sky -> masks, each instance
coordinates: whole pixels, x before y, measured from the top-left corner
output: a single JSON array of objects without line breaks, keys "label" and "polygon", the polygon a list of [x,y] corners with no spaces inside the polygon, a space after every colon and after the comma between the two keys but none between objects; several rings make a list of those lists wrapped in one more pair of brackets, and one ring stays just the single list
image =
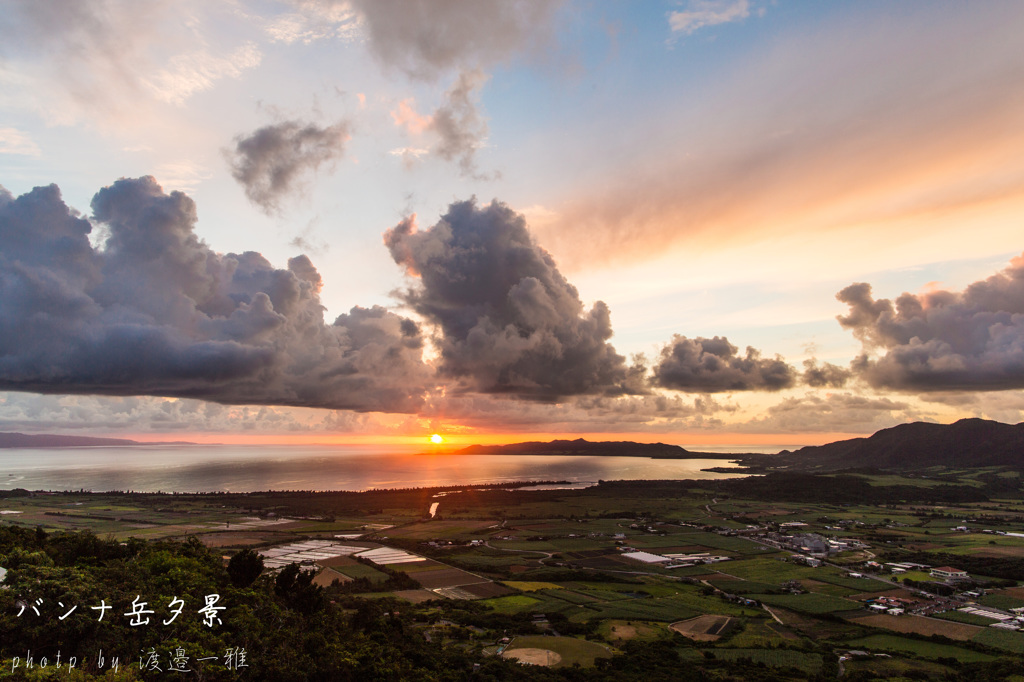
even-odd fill
[{"label": "sky", "polygon": [[1024,55],[1018,39],[1024,8],[1017,2],[689,0],[632,3],[560,0],[51,0],[5,0],[0,29],[0,430],[240,443],[418,443],[437,432],[452,444],[575,437],[699,444],[816,444],[913,421],[950,422],[967,417],[1024,422]]}]

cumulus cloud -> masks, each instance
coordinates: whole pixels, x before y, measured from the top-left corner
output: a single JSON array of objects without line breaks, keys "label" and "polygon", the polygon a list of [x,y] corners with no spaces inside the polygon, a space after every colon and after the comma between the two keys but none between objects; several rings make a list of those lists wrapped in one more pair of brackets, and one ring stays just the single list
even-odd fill
[{"label": "cumulus cloud", "polygon": [[687,10],[676,11],[669,13],[669,23],[672,31],[688,35],[702,28],[740,20],[749,16],[749,0],[690,0]]},{"label": "cumulus cloud", "polygon": [[401,295],[404,301],[437,328],[442,372],[461,381],[463,390],[514,394],[533,399],[554,400],[564,396],[595,393],[618,394],[639,391],[644,368],[639,362],[630,367],[608,342],[612,334],[609,308],[600,300],[586,311],[575,288],[562,276],[551,256],[534,242],[523,217],[497,201],[481,208],[473,200],[453,203],[438,223],[421,232],[412,216],[385,233],[384,240],[393,258],[417,281]]},{"label": "cumulus cloud", "polygon": [[510,396],[471,394],[433,396],[421,412],[421,418],[429,421],[433,429],[448,433],[499,430],[503,432],[538,433],[677,433],[683,429],[713,429],[723,425],[718,415],[737,411],[735,405],[720,403],[707,394],[690,398],[651,393],[644,395],[582,395],[565,399],[556,404],[517,400]]},{"label": "cumulus cloud", "polygon": [[0,191],[0,390],[111,395],[146,395],[197,398],[225,403],[329,407],[337,409],[415,411],[430,376],[421,359],[422,337],[415,323],[379,307],[354,309],[326,325],[319,297],[322,279],[306,256],[289,259],[287,270],[274,268],[260,253],[216,254],[195,235],[196,205],[180,191],[166,195],[152,177],[120,180],[98,192],[92,201],[93,221],[103,224],[108,235],[101,249],[89,243],[92,223],[65,205],[56,186],[40,187],[18,198]]},{"label": "cumulus cloud", "polygon": [[1017,424],[1024,421],[1024,391],[983,391],[970,393],[958,392],[932,392],[924,393],[920,396],[922,400],[954,408],[959,415],[969,414],[974,417],[999,421],[1004,423]]},{"label": "cumulus cloud", "polygon": [[236,137],[234,148],[227,152],[233,176],[244,188],[248,198],[265,212],[270,213],[279,210],[281,200],[297,190],[301,190],[306,176],[317,171],[323,164],[335,161],[344,155],[345,145],[350,138],[350,125],[344,121],[325,127],[299,121],[285,121],[263,127],[246,136]]},{"label": "cumulus cloud", "polygon": [[916,295],[905,292],[894,301],[873,298],[871,286],[865,283],[852,284],[838,293],[837,298],[849,306],[849,314],[837,318],[843,327],[852,331],[861,342],[865,352],[855,363],[855,370],[874,386],[913,391],[974,390],[998,390],[1024,388],[1024,255],[1013,260],[1007,269],[985,280],[973,283],[962,292],[936,290]]},{"label": "cumulus cloud", "polygon": [[661,349],[659,361],[653,368],[653,383],[659,387],[690,392],[715,392],[761,390],[775,391],[793,386],[797,377],[795,369],[778,356],[773,359],[762,358],[759,351],[748,346],[744,355],[724,337],[705,338],[701,337],[689,338],[676,334],[672,341]]},{"label": "cumulus cloud", "polygon": [[361,16],[370,51],[386,66],[398,69],[413,77],[432,80],[440,74],[453,69],[474,69],[505,61],[520,52],[541,49],[550,38],[550,20],[562,0],[368,0],[352,0],[351,5]]},{"label": "cumulus cloud", "polygon": [[802,375],[802,380],[804,384],[814,387],[825,387],[840,388],[853,376],[851,370],[826,362],[819,365],[816,359],[811,358],[803,363],[805,369]]},{"label": "cumulus cloud", "polygon": [[802,397],[787,398],[765,410],[764,415],[733,427],[740,432],[769,433],[825,433],[829,432],[850,433],[871,433],[903,423],[920,420],[924,417],[907,403],[884,398],[842,393],[825,395],[809,394]]}]

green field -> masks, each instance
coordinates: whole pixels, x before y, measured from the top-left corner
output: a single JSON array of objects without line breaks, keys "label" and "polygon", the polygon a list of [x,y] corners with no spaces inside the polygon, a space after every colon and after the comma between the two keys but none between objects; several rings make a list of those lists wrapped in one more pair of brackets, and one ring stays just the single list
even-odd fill
[{"label": "green field", "polygon": [[388,576],[384,573],[364,564],[353,564],[334,567],[334,570],[351,578],[366,578],[375,583],[380,583],[387,580]]},{"label": "green field", "polygon": [[1008,595],[996,594],[989,594],[981,597],[978,601],[981,605],[990,606],[999,609],[1008,610],[1016,608],[1024,607],[1024,599],[1013,597]]},{"label": "green field", "polygon": [[510,595],[506,596],[484,600],[481,603],[492,608],[501,613],[518,613],[525,610],[529,610],[533,607],[541,603],[541,600],[531,597],[523,595]]},{"label": "green field", "polygon": [[763,663],[768,666],[784,668],[795,668],[807,674],[816,674],[822,669],[823,661],[821,654],[807,653],[783,649],[769,649],[747,648],[730,649],[716,648],[713,652],[716,658],[727,660],[749,659],[755,663]]},{"label": "green field", "polygon": [[924,658],[934,660],[941,658],[951,658],[963,662],[973,662],[994,660],[993,656],[956,646],[890,635],[873,635],[868,637],[850,641],[846,643],[850,648],[872,651],[891,651],[911,654]]},{"label": "green field", "polygon": [[810,594],[756,595],[749,596],[771,606],[777,606],[808,614],[822,614],[861,609],[862,605],[856,602],[823,594],[809,593]]},{"label": "green field", "polygon": [[1024,654],[1024,634],[1017,632],[987,628],[971,639],[972,641],[989,646],[994,648],[1012,652],[1018,654]]},{"label": "green field", "polygon": [[986,627],[996,622],[992,619],[980,616],[975,614],[952,610],[932,615],[932,617],[944,620]]}]

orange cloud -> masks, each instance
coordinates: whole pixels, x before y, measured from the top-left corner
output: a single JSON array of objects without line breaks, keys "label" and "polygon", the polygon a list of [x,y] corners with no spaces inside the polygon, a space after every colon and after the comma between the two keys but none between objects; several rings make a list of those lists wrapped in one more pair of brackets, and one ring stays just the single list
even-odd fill
[{"label": "orange cloud", "polygon": [[418,113],[414,108],[415,104],[414,98],[407,98],[399,102],[397,108],[390,112],[392,118],[396,126],[403,129],[410,134],[417,135],[423,133],[432,123],[434,119],[430,116],[425,116]]}]

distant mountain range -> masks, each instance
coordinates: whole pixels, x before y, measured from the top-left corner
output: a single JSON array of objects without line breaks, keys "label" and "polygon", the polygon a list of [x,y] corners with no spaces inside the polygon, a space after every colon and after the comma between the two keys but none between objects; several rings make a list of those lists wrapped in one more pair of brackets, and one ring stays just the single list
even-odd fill
[{"label": "distant mountain range", "polygon": [[592,442],[582,439],[529,442],[507,445],[476,445],[452,451],[448,454],[632,456],[665,459],[707,458],[737,460],[752,473],[783,470],[800,471],[834,471],[852,469],[922,469],[935,466],[962,468],[993,466],[1024,466],[1024,423],[1015,425],[980,419],[963,419],[949,425],[915,422],[879,431],[872,436],[839,441],[820,446],[808,446],[795,451],[784,450],[777,455],[705,453],[689,451],[679,446],[660,443],[610,442]]},{"label": "distant mountain range", "polygon": [[700,458],[733,459],[736,455],[691,452],[679,446],[659,443],[613,442],[591,442],[581,438],[574,440],[556,440],[549,442],[527,442],[505,445],[473,445],[462,449],[446,452],[446,454],[465,455],[553,455],[594,456],[619,456],[646,457],[658,459],[677,459]]},{"label": "distant mountain range", "polygon": [[31,435],[13,432],[0,432],[0,448],[49,448],[72,447],[103,446],[163,445],[192,444],[185,442],[143,442],[126,439],[45,434]]},{"label": "distant mountain range", "polygon": [[959,468],[998,466],[1024,466],[1024,423],[1013,425],[971,417],[948,425],[917,422],[900,425],[879,431],[869,437],[839,441],[820,446],[805,447],[792,452],[785,451],[770,457],[771,468],[787,465],[798,470],[832,470],[862,468],[895,469],[918,469],[936,466]]}]

